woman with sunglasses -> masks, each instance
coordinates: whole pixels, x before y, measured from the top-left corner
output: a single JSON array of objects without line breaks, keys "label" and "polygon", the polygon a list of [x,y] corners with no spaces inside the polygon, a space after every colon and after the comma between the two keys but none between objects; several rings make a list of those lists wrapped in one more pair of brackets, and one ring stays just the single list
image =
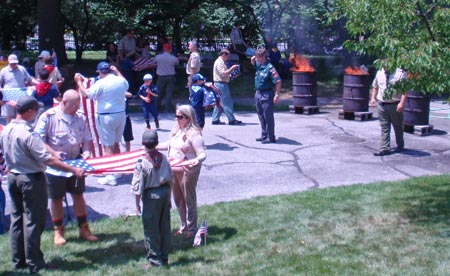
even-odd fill
[{"label": "woman with sunglasses", "polygon": [[157,149],[168,149],[168,158],[171,164],[183,164],[181,165],[172,165],[173,177],[173,188],[172,188],[174,199],[179,215],[181,223],[180,228],[176,234],[182,235],[186,233],[186,237],[190,238],[194,237],[197,231],[197,203],[196,188],[201,168],[201,164],[206,158],[205,146],[200,127],[197,122],[195,112],[191,105],[179,105],[176,110],[176,118],[177,122],[170,133],[168,141],[158,145]]}]

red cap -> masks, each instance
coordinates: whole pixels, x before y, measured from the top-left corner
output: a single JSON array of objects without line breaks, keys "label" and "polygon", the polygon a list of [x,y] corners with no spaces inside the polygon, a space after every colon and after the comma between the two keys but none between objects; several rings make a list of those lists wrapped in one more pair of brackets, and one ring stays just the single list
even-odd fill
[{"label": "red cap", "polygon": [[163,50],[166,51],[171,51],[172,48],[171,45],[166,43],[167,44],[163,44]]}]

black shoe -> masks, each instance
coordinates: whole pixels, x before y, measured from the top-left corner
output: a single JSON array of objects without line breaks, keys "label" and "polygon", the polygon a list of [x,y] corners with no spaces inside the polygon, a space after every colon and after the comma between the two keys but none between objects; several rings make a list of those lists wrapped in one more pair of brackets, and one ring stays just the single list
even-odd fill
[{"label": "black shoe", "polygon": [[261,142],[267,138],[268,137],[262,137],[254,139],[258,142]]},{"label": "black shoe", "polygon": [[155,120],[155,125],[156,129],[159,129],[160,127],[159,120],[157,120],[159,119]]},{"label": "black shoe", "polygon": [[401,152],[405,151],[405,148],[403,147],[397,147],[395,151],[397,152]]},{"label": "black shoe", "polygon": [[225,124],[219,120],[217,121],[212,121],[212,125],[220,125]]},{"label": "black shoe", "polygon": [[236,120],[232,120],[234,121],[231,121],[227,124],[232,125],[238,125],[242,124],[242,121]]},{"label": "black shoe", "polygon": [[262,144],[276,143],[276,140],[275,139],[271,139],[267,138],[261,141]]},{"label": "black shoe", "polygon": [[391,154],[389,150],[384,150],[380,151],[372,154],[375,156],[384,156],[389,155]]}]

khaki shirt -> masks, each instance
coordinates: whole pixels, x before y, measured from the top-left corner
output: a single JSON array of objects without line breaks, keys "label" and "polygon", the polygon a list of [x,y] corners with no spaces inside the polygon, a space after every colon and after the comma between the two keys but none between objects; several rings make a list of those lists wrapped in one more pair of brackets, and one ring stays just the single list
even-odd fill
[{"label": "khaki shirt", "polygon": [[186,72],[188,75],[192,75],[198,73],[200,70],[201,60],[200,56],[198,52],[192,52],[188,60],[186,67]]},{"label": "khaki shirt", "polygon": [[80,156],[80,146],[84,144],[92,142],[92,137],[86,122],[86,117],[81,112],[77,112],[72,116],[62,113],[61,104],[43,113],[40,117],[36,126],[35,131],[41,136],[42,140],[54,150],[65,152],[68,160],[75,159]]},{"label": "khaki shirt", "polygon": [[32,127],[27,121],[14,119],[3,130],[1,136],[1,145],[7,166],[12,173],[25,174],[44,172],[46,168],[45,162],[51,158],[51,154],[47,150],[41,138],[38,133],[34,132]]},{"label": "khaki shirt", "polygon": [[213,70],[213,81],[216,82],[224,82],[229,83],[230,81],[230,74],[228,74],[224,73],[228,70],[228,68],[224,61],[221,57],[218,57],[214,63]]},{"label": "khaki shirt", "polygon": [[388,89],[389,85],[393,84],[399,81],[404,78],[406,78],[406,72],[401,69],[397,68],[395,72],[389,75],[389,79],[386,78],[386,72],[383,68],[379,70],[378,70],[372,84],[373,87],[378,89],[378,91],[376,97],[377,100],[383,102],[396,102],[400,101],[401,95],[401,93],[395,93],[392,95],[392,99],[385,99],[384,96],[384,92]]},{"label": "khaki shirt", "polygon": [[172,187],[173,176],[170,164],[167,159],[163,154],[162,156],[163,160],[161,164],[160,168],[154,168],[151,162],[144,158],[139,159],[136,164],[131,184],[131,189],[133,194],[142,196],[145,190],[151,188],[156,188],[163,185],[167,185],[170,187]]}]

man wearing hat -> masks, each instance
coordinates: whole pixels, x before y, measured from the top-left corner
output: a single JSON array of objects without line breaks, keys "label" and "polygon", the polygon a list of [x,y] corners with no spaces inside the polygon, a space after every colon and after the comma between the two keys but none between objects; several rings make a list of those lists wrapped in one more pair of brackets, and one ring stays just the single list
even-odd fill
[{"label": "man wearing hat", "polygon": [[[142,158],[138,159],[135,167],[131,185],[132,192],[135,196],[136,208],[136,212],[142,215],[144,234],[144,242],[147,253],[146,259],[150,262],[144,267],[160,266],[168,264],[168,256],[170,248],[171,229],[170,222],[170,192],[172,185],[173,177],[170,165],[166,157],[155,148],[158,144],[158,135],[156,131],[152,130],[146,130],[143,135],[141,144],[145,146],[145,152]],[[143,204],[141,209],[141,200]]]},{"label": "man wearing hat", "polygon": [[[17,88],[22,88],[27,86],[33,83],[36,84],[40,83],[36,80],[33,80],[24,67],[18,64],[19,61],[16,55],[12,54],[8,56],[8,66],[4,67],[0,72],[0,92],[2,89]],[[13,106],[6,104],[2,104],[1,110],[2,116],[6,116],[6,122],[8,123],[14,118],[15,114],[15,109]]]},{"label": "man wearing hat", "polygon": [[[171,110],[171,102],[175,81],[175,66],[178,66],[179,61],[176,57],[171,54],[172,49],[170,44],[165,43],[167,44],[163,44],[163,53],[155,56],[155,59],[157,66],[156,74],[158,75],[157,82],[158,91],[161,96],[160,105],[166,110],[169,111]],[[161,98],[163,94],[165,98]]]},{"label": "man wearing hat", "polygon": [[35,273],[39,270],[49,268],[44,259],[43,254],[40,248],[41,236],[45,226],[47,206],[47,184],[44,172],[47,165],[63,171],[71,172],[80,179],[84,173],[83,169],[73,167],[64,163],[47,151],[44,143],[38,133],[34,132],[31,123],[34,119],[41,104],[32,96],[21,96],[16,103],[17,117],[3,129],[1,136],[1,146],[4,152],[5,161],[8,169],[8,188],[11,200],[11,219],[10,234],[13,269],[22,269],[28,266],[31,273]]},{"label": "man wearing hat", "polygon": [[[126,123],[125,104],[125,93],[128,89],[129,85],[127,81],[118,70],[115,66],[111,66],[108,62],[100,62],[97,66],[97,72],[99,75],[99,80],[94,83],[90,88],[86,89],[84,85],[80,74],[76,73],[74,78],[83,96],[96,101],[96,113],[97,125],[101,143],[105,149],[105,155],[110,155],[120,153],[120,144]],[[108,183],[114,185],[116,184],[116,177],[109,175],[107,177],[98,179],[100,184],[104,184]]]},{"label": "man wearing hat", "polygon": [[[230,57],[230,52],[226,49],[222,49],[219,56],[214,63],[213,70],[213,77],[214,85],[220,90],[220,94],[221,98],[220,105],[228,119],[228,125],[237,125],[242,124],[242,121],[238,120],[234,117],[233,110],[233,103],[229,87],[230,75],[233,71],[240,66],[236,64],[228,68],[226,64]],[[212,124],[215,125],[221,124],[220,117],[221,113],[222,113],[219,107],[215,106],[213,111],[212,118]]]}]

